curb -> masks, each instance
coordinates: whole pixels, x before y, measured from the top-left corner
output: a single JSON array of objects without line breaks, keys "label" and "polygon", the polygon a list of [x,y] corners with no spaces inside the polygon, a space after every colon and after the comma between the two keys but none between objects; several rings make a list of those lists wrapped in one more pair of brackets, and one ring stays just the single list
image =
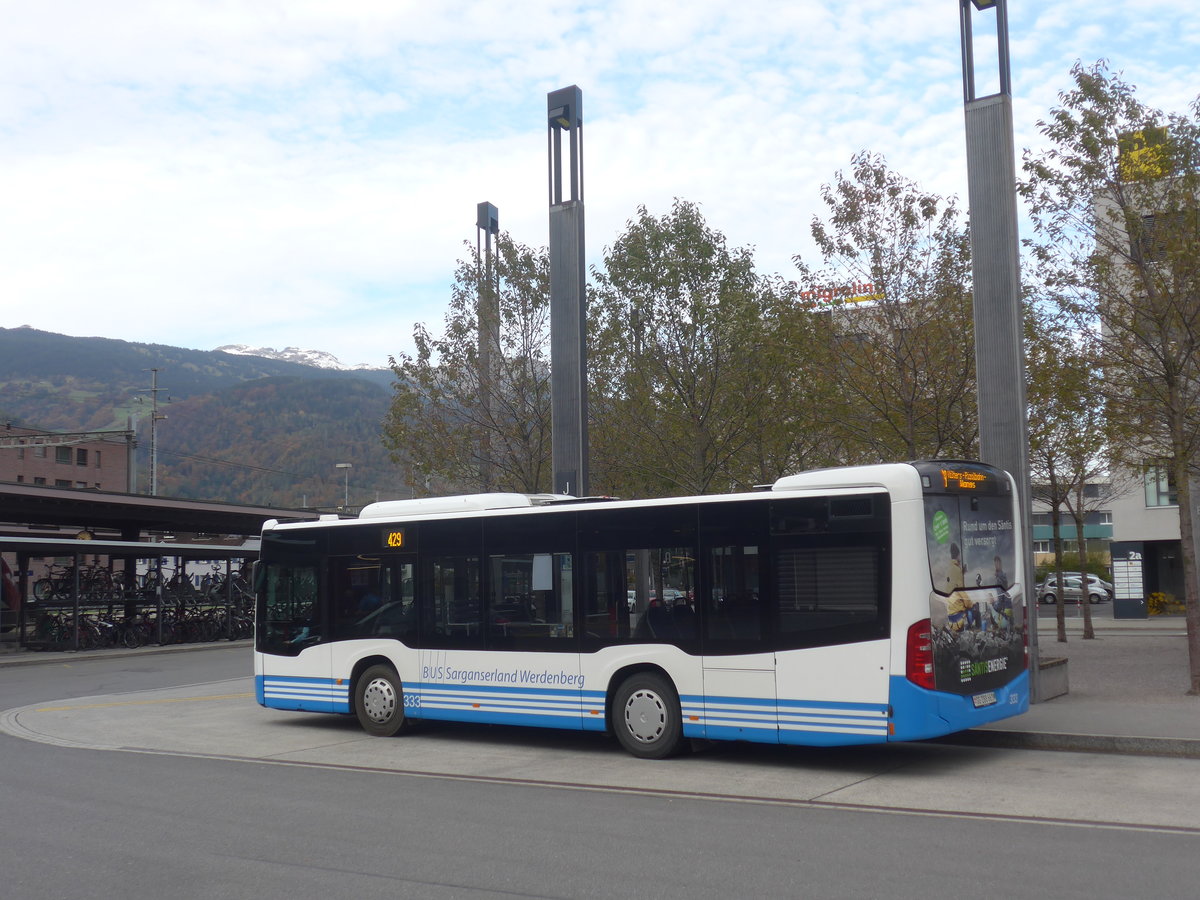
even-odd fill
[{"label": "curb", "polygon": [[249,638],[244,640],[183,644],[146,646],[134,649],[110,648],[80,651],[32,651],[22,650],[0,651],[0,667],[59,664],[87,660],[120,659],[153,655],[237,648],[250,648],[254,643]]},{"label": "curb", "polygon": [[968,746],[1004,749],[1023,749],[1053,751],[1095,753],[1173,758],[1200,759],[1200,739],[1132,736],[1098,735],[1063,733],[975,729],[936,739],[931,742]]}]

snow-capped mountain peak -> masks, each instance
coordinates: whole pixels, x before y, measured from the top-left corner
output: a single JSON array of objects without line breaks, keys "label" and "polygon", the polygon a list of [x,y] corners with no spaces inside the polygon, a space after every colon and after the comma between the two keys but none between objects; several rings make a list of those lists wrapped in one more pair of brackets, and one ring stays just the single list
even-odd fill
[{"label": "snow-capped mountain peak", "polygon": [[376,368],[366,364],[350,365],[343,364],[336,356],[325,351],[287,347],[281,350],[264,347],[257,348],[242,344],[230,344],[219,347],[215,350],[236,355],[253,356],[290,362],[324,369],[347,370],[369,369]]}]

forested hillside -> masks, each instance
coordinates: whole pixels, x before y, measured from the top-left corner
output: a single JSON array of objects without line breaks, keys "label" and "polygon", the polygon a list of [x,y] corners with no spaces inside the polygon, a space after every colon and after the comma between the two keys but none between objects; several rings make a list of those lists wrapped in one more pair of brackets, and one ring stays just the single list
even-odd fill
[{"label": "forested hillside", "polygon": [[125,429],[131,416],[138,432],[138,481],[141,492],[149,486],[151,369],[158,369],[158,412],[167,417],[158,427],[158,491],[161,495],[226,501],[331,507],[342,504],[346,488],[345,471],[333,468],[335,463],[349,463],[350,505],[404,495],[402,470],[391,462],[380,441],[380,426],[390,400],[393,376],[389,369],[345,372],[256,357],[97,338],[77,338],[25,328],[0,329],[0,419],[22,426],[58,431]]},{"label": "forested hillside", "polygon": [[363,381],[287,378],[261,379],[170,405],[169,418],[159,428],[159,493],[168,495],[225,498],[275,505],[332,507],[342,504],[346,490],[345,472],[334,468],[336,463],[352,463],[349,473],[350,506],[360,506],[375,499],[401,496],[401,471],[390,463],[378,433],[390,399],[387,390]]}]

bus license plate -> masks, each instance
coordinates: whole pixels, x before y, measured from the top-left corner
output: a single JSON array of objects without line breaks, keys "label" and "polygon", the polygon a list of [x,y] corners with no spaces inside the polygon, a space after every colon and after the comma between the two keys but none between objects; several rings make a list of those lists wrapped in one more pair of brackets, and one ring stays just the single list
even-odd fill
[{"label": "bus license plate", "polygon": [[997,704],[997,698],[994,692],[990,691],[972,696],[972,701],[975,708],[981,708]]}]

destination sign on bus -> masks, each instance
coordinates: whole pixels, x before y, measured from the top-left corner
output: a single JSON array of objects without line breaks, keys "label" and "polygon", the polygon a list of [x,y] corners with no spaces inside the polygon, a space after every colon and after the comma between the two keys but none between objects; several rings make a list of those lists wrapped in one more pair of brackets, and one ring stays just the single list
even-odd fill
[{"label": "destination sign on bus", "polygon": [[390,529],[383,532],[383,542],[386,547],[393,549],[399,549],[405,547],[405,534],[404,529]]},{"label": "destination sign on bus", "polygon": [[987,473],[971,470],[954,470],[944,468],[940,470],[943,480],[943,486],[947,488],[955,488],[967,490],[976,490],[979,484],[988,480]]}]

